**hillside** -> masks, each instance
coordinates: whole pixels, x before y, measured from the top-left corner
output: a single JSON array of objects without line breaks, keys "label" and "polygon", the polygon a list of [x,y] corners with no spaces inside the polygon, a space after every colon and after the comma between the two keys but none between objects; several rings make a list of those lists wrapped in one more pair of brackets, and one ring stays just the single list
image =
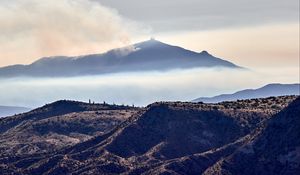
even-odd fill
[{"label": "hillside", "polygon": [[218,102],[227,101],[232,101],[245,99],[258,98],[264,98],[273,96],[294,95],[300,95],[300,84],[269,84],[257,89],[252,89],[242,90],[232,94],[224,94],[212,97],[203,97],[193,100],[193,102],[218,103]]},{"label": "hillside", "polygon": [[0,155],[12,154],[16,155],[23,154],[46,152],[52,151],[84,141],[89,139],[96,135],[100,135],[110,130],[137,112],[140,108],[102,104],[91,104],[73,101],[58,101],[26,113],[10,117],[0,119]]},{"label": "hillside", "polygon": [[60,77],[73,76],[96,75],[110,73],[145,71],[162,71],[175,69],[200,68],[218,67],[237,68],[241,68],[234,64],[219,58],[215,57],[204,51],[200,53],[194,52],[180,47],[169,45],[153,39],[139,43],[122,48],[114,49],[105,53],[101,54],[88,55],[73,57],[58,56],[42,58],[29,65],[14,65],[0,68],[0,77],[32,76],[33,77]]},{"label": "hillside", "polygon": [[256,137],[254,137],[248,142],[241,147],[233,154],[218,162],[204,173],[207,174],[246,174],[275,174],[299,174],[300,170],[300,102],[300,98],[299,98],[293,102],[286,108],[271,118],[265,129]]},{"label": "hillside", "polygon": [[[298,124],[297,120],[299,104],[299,97],[295,102],[296,96],[274,97],[212,104],[180,102],[160,102],[154,103],[144,108],[134,108],[95,104],[96,105],[75,102],[76,110],[63,111],[54,115],[38,115],[42,118],[24,116],[20,118],[26,123],[30,121],[30,126],[14,123],[15,119],[6,118],[0,124],[7,128],[0,133],[3,140],[13,137],[21,144],[30,145],[36,142],[24,141],[17,135],[21,133],[28,134],[36,133],[35,138],[39,140],[41,144],[47,142],[40,135],[49,139],[53,139],[49,133],[54,133],[63,137],[67,137],[65,145],[59,145],[52,149],[40,149],[40,151],[31,151],[15,146],[13,150],[0,153],[0,174],[38,174],[42,173],[49,174],[143,174],[215,174],[220,166],[225,170],[240,164],[241,160],[229,167],[222,164],[223,159],[234,162],[230,159],[241,150],[245,150],[244,146],[253,141],[257,143],[267,141],[262,137],[268,137],[273,132],[274,143],[278,140],[285,140],[282,145],[274,146],[264,142],[262,150],[277,150],[278,154],[290,155],[293,148],[299,146],[297,139],[297,130]],[[291,147],[287,144],[290,140],[285,131],[295,140],[290,151],[281,149]],[[277,126],[292,128],[291,131],[285,130],[273,131]],[[299,167],[296,163],[290,172],[297,171]],[[273,160],[272,155],[266,153],[265,158]],[[48,106],[37,111],[45,111],[49,108],[54,109]],[[232,171],[231,174],[240,174],[241,171]],[[66,105],[65,102],[59,102],[58,110],[60,105]],[[58,144],[64,139],[55,139]],[[71,138],[77,138],[72,143]],[[106,123],[100,126],[99,122]],[[4,147],[2,150],[11,150]],[[107,111],[111,112],[109,116]]]}]

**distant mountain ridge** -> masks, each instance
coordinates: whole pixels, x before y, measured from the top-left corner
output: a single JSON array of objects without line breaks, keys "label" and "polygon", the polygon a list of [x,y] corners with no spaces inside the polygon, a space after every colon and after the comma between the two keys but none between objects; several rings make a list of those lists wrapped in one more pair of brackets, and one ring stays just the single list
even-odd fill
[{"label": "distant mountain ridge", "polygon": [[114,49],[102,54],[84,55],[85,56],[69,57],[64,56],[48,57],[42,58],[28,65],[14,65],[0,68],[0,77],[30,76],[37,77],[57,77],[72,76],[93,75],[109,73],[144,71],[162,71],[174,69],[182,69],[202,67],[206,68],[211,67],[242,68],[228,61],[215,57],[204,51],[199,53],[175,46],[169,45],[153,39],[129,46],[117,49]]},{"label": "distant mountain ridge", "polygon": [[269,84],[263,87],[256,89],[248,89],[236,92],[237,93],[229,94],[224,94],[212,97],[203,97],[193,100],[193,102],[215,103],[216,103],[224,101],[232,101],[245,99],[260,98],[264,98],[273,96],[294,95],[299,95],[300,93],[300,84],[283,84],[275,83],[273,84]]},{"label": "distant mountain ridge", "polygon": [[27,112],[32,109],[24,107],[10,106],[0,106],[0,117],[4,117],[9,116],[16,114],[23,113],[23,112]]}]

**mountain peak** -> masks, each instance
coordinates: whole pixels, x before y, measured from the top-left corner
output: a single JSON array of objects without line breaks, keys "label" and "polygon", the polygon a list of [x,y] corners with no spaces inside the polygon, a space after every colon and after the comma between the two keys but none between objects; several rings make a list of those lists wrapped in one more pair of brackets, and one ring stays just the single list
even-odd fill
[{"label": "mountain peak", "polygon": [[0,68],[0,77],[28,76],[45,77],[81,76],[84,75],[94,75],[108,73],[130,72],[143,71],[156,71],[178,69],[217,67],[240,68],[234,64],[225,60],[213,56],[206,51],[199,53],[177,46],[164,43],[153,38],[150,38],[149,40],[135,44],[130,46],[109,51],[103,54],[97,54],[73,57],[64,57],[64,56],[45,58],[39,60],[30,65],[15,67],[17,66]]},{"label": "mountain peak", "polygon": [[135,47],[140,48],[144,48],[156,46],[169,46],[169,45],[162,42],[153,38],[149,38],[151,39],[135,44],[134,45]]},{"label": "mountain peak", "polygon": [[205,50],[204,49],[201,53],[201,54],[206,55],[211,55]]},{"label": "mountain peak", "polygon": [[206,56],[212,56],[208,51],[204,50],[201,52],[200,53],[201,55]]}]

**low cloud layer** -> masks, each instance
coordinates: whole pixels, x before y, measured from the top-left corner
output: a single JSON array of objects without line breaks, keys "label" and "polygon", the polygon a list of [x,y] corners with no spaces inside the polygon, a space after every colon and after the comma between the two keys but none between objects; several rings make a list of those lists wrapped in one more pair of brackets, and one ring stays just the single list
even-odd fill
[{"label": "low cloud layer", "polygon": [[33,59],[37,59],[40,57],[58,55],[78,55],[102,52],[116,46],[123,46],[130,43],[131,33],[136,32],[138,27],[134,22],[122,18],[115,10],[105,7],[99,3],[87,0],[22,0],[4,0],[0,2],[0,46],[0,66],[16,63],[30,63]]},{"label": "low cloud layer", "polygon": [[177,70],[166,72],[153,72],[118,74],[70,78],[46,79],[27,79],[23,78],[13,79],[0,79],[0,105],[12,105],[32,107],[37,107],[57,100],[66,99],[70,99],[84,101],[92,100],[96,102],[101,102],[105,101],[110,103],[125,104],[145,105],[157,101],[179,101],[177,100],[189,101],[199,97],[218,95],[224,93],[232,93],[239,90],[251,88],[258,88],[270,83],[297,83],[299,79],[298,73],[298,69],[285,69],[267,70],[265,69],[253,71],[240,71],[229,69],[195,69],[191,70]]}]

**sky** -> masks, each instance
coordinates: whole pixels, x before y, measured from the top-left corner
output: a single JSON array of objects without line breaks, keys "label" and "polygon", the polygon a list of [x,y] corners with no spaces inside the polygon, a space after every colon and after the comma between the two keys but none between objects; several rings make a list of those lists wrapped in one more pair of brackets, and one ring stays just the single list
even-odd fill
[{"label": "sky", "polygon": [[48,79],[21,78],[5,79],[0,79],[0,105],[22,106],[34,108],[53,101],[63,99],[70,99],[84,101],[91,99],[97,102],[107,101],[111,103],[145,105],[156,101],[169,100],[175,101],[179,100],[188,101],[200,97],[218,95],[224,93],[231,93],[244,89],[261,87],[269,83],[299,83],[300,79],[299,44],[299,0],[163,0],[142,1],[138,0],[13,0],[0,0],[0,67],[16,64],[29,64],[43,57],[60,55],[73,56],[96,53],[102,53],[114,48],[118,48],[146,40],[152,37],[165,43],[179,46],[198,52],[205,50],[215,56],[232,62],[247,69],[247,71],[218,70],[213,69],[177,70],[166,72],[155,72],[116,74],[101,76]]},{"label": "sky", "polygon": [[167,43],[184,47],[196,51],[206,50],[211,53],[240,65],[251,68],[268,66],[269,67],[295,67],[299,61],[299,0],[284,1],[280,0],[178,0],[154,0],[150,1],[130,0],[46,0],[1,0],[0,5],[0,46],[0,66],[15,64],[28,64],[42,57],[60,55],[81,55],[93,53],[101,53],[108,50],[148,39],[152,37]]}]

